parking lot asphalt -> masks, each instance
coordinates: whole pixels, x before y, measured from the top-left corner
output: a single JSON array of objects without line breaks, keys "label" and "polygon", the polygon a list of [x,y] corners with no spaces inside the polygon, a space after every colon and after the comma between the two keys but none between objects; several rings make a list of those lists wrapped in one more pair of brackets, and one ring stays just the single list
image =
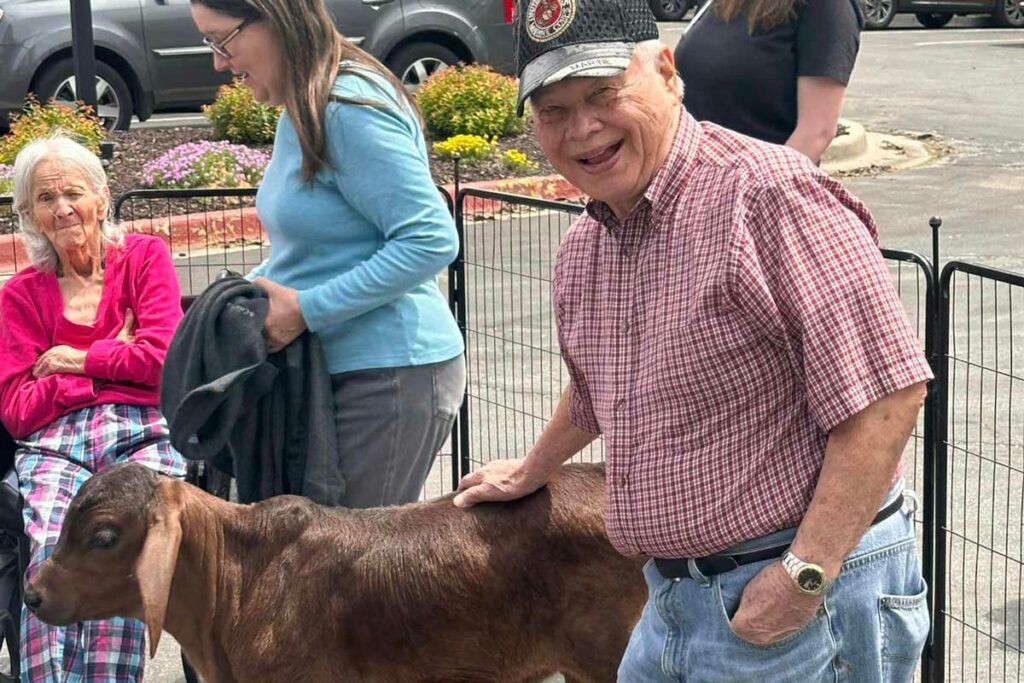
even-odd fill
[{"label": "parking lot asphalt", "polygon": [[[1024,30],[991,28],[986,18],[956,18],[947,28],[932,30],[918,26],[912,15],[900,15],[888,30],[862,33],[861,49],[848,91],[842,116],[858,121],[870,130],[933,133],[951,146],[952,154],[940,163],[913,170],[878,176],[848,179],[843,182],[869,206],[878,221],[881,240],[885,246],[931,253],[928,219],[935,214],[943,218],[941,260],[966,258],[992,266],[1024,271],[1024,253],[1019,244],[1021,217],[1024,213],[1024,92],[1019,83],[1024,60]],[[682,30],[680,24],[661,24],[663,41],[674,47]]]}]

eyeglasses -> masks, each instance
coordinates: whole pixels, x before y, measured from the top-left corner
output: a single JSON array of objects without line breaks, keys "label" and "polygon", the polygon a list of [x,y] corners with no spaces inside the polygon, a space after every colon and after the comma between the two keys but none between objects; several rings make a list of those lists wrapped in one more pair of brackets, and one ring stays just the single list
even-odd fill
[{"label": "eyeglasses", "polygon": [[230,60],[232,56],[226,49],[226,45],[235,38],[246,26],[254,21],[258,17],[251,17],[244,20],[221,41],[216,42],[207,37],[203,37],[202,43],[213,51],[217,55],[226,60]]}]

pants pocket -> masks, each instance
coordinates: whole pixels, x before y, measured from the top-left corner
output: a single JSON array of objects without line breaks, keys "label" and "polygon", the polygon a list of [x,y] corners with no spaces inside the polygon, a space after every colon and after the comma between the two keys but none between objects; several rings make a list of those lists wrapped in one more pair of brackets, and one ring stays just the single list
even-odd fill
[{"label": "pants pocket", "polygon": [[837,677],[832,663],[836,655],[836,646],[828,615],[822,610],[797,632],[765,647],[749,643],[736,635],[731,626],[731,619],[738,609],[742,594],[747,584],[767,563],[745,567],[712,578],[709,586],[691,592],[696,604],[685,604],[689,622],[693,627],[687,650],[701,655],[686,659],[686,680],[692,683],[773,683],[777,681],[808,683],[834,682]]},{"label": "pants pocket", "polygon": [[736,643],[753,650],[782,650],[794,645],[804,637],[828,643],[828,626],[824,608],[819,609],[812,619],[798,631],[768,645],[757,645],[742,639],[732,628],[731,621],[739,608],[743,592],[748,581],[732,581],[729,573],[713,578],[714,591],[720,610],[720,615],[728,632]]},{"label": "pants pocket", "polygon": [[433,393],[433,404],[435,417],[448,421],[454,420],[461,406],[466,385],[466,370],[465,359],[462,354],[450,360],[434,364],[431,369],[431,377]]},{"label": "pants pocket", "polygon": [[927,638],[930,626],[930,621],[927,605],[927,587],[923,579],[919,579],[919,590],[910,595],[880,595],[878,604],[880,624],[883,679],[886,683],[895,682],[912,681],[920,662],[921,654]]}]

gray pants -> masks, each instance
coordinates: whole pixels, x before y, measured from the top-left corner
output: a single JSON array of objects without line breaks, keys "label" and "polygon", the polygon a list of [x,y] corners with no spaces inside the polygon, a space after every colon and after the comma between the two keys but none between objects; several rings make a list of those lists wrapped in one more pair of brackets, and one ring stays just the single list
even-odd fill
[{"label": "gray pants", "polygon": [[460,355],[447,361],[425,365],[355,371],[332,375],[338,445],[343,463],[346,491],[342,504],[346,507],[361,508],[398,504],[417,500],[435,457],[449,435],[463,398],[466,380],[465,356]]}]

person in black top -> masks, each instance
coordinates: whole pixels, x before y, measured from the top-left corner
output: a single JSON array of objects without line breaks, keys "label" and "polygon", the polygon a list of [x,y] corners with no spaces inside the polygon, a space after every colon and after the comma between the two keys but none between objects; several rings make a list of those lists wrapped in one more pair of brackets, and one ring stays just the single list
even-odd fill
[{"label": "person in black top", "polygon": [[675,49],[676,68],[685,85],[685,107],[695,118],[712,122],[761,140],[796,148],[817,163],[835,135],[843,98],[857,55],[864,18],[858,0],[706,0],[712,4],[694,20]]}]

